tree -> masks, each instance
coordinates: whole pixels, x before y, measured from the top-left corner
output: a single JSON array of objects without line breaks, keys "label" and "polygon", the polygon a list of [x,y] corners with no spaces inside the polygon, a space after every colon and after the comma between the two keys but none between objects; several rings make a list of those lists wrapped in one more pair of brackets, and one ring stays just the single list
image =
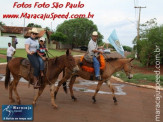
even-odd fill
[{"label": "tree", "polygon": [[5,26],[5,22],[4,24],[1,20],[0,25],[1,26]]},{"label": "tree", "polygon": [[[78,19],[73,19],[64,21],[63,23],[57,26],[56,32],[60,32],[64,34],[68,37],[65,43],[73,45],[72,46],[72,48],[75,47],[83,46],[84,45],[88,45],[88,43],[91,38],[90,38],[93,31],[98,31],[97,27],[93,22],[94,21],[89,20],[85,18],[76,18]],[[98,32],[99,34],[98,44],[101,44],[102,42],[103,36]]]},{"label": "tree", "polygon": [[126,51],[131,52],[132,50],[132,48],[128,46],[123,46],[124,51]]},{"label": "tree", "polygon": [[54,41],[65,43],[66,39],[67,41],[67,36],[60,32],[56,32],[54,33],[50,36],[51,40],[56,40]]},{"label": "tree", "polygon": [[160,58],[162,62],[163,58],[163,51],[162,53],[163,47],[163,33],[162,35],[163,29],[163,25],[158,26],[155,18],[153,19],[152,19],[141,25],[140,36],[141,37],[139,41],[138,39],[137,42],[135,46],[137,47],[135,48],[138,54],[138,57],[141,62],[145,65],[149,66],[150,65],[154,65],[155,61],[155,55],[156,55],[154,51],[155,51],[156,45],[160,47],[161,52],[160,53]]},{"label": "tree", "polygon": [[31,27],[42,28],[41,25],[36,24],[32,23],[30,23],[26,26],[29,27]]},{"label": "tree", "polygon": [[[50,37],[50,39],[56,41],[56,42],[60,42],[65,43],[68,38],[67,36],[60,32],[57,32],[53,33]],[[56,48],[59,49],[60,48],[59,43],[56,43]]]}]

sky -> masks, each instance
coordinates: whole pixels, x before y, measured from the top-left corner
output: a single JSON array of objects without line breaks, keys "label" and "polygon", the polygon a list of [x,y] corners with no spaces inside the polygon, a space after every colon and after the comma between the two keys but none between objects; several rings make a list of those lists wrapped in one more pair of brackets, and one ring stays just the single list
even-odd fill
[{"label": "sky", "polygon": [[[0,21],[4,22],[7,26],[24,26],[24,20],[23,18],[17,19],[3,19],[3,14],[20,14],[23,12],[27,12],[31,14],[36,14],[51,13],[53,12],[57,14],[65,14],[68,12],[75,14],[87,14],[90,12],[95,15],[94,16],[91,20],[97,25],[98,29],[98,30],[104,37],[103,41],[106,42],[109,36],[115,28],[120,42],[122,45],[126,45],[131,47],[133,46],[132,42],[135,37],[137,34],[137,24],[138,16],[139,12],[138,9],[135,9],[134,6],[142,6],[142,7],[146,6],[146,8],[142,8],[141,11],[141,16],[140,23],[144,23],[149,20],[155,18],[156,18],[159,25],[163,24],[163,9],[162,4],[163,6],[163,0],[9,0],[1,0],[0,3]],[[35,23],[40,25],[43,27],[48,27],[54,29],[52,30],[56,30],[57,25],[63,23],[65,19],[54,19],[56,20],[48,19],[44,20],[40,19],[25,19],[25,26],[27,26],[29,22],[30,23]],[[67,2],[78,4],[79,2],[80,1],[81,1],[81,4],[85,4],[83,8],[64,8],[66,7],[60,8],[33,8],[34,5],[36,1],[37,2],[41,3],[46,2],[46,4],[48,4],[52,5],[53,2],[59,2],[60,4],[64,4],[64,7],[65,6]],[[18,2],[18,4],[22,4],[24,2],[27,4],[32,4],[33,6],[30,8],[16,8],[18,7],[13,8],[14,2]]]}]

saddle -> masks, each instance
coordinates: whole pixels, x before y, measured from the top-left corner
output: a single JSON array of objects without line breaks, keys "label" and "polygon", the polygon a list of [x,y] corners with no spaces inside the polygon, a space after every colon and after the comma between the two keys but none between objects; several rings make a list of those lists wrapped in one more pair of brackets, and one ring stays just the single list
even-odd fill
[{"label": "saddle", "polygon": [[[103,71],[105,67],[105,63],[116,59],[125,58],[123,57],[119,54],[117,52],[113,52],[111,53],[103,53],[103,55],[101,54],[100,53],[98,58],[97,56],[97,60],[99,61],[100,65],[100,70]],[[93,56],[90,56],[87,52],[85,55],[80,58],[80,65],[82,69],[88,72],[92,72],[90,73],[94,72],[93,63]]]},{"label": "saddle", "polygon": [[29,61],[30,60],[23,58],[25,59],[22,59],[20,63],[21,65],[20,66],[20,70],[19,75],[24,77],[25,79],[29,81],[30,84],[34,83],[33,82],[33,75],[32,75],[34,71],[34,70],[31,65]]},{"label": "saddle", "polygon": [[[24,58],[25,59],[22,59],[20,63],[21,65],[20,66],[20,70],[19,75],[24,77],[25,79],[29,81],[29,84],[31,84],[35,81],[33,81],[34,79],[33,75],[34,69],[31,65],[29,60]],[[46,74],[47,67],[47,63],[45,62],[44,74]],[[41,81],[41,85],[43,81],[41,80],[43,80],[40,75],[39,78],[40,80],[38,81]]]},{"label": "saddle", "polygon": [[[94,62],[91,63],[84,58],[84,57],[83,55],[80,59],[80,64],[82,69],[88,72],[94,72],[93,63]],[[97,60],[99,61],[100,65],[100,70],[104,70],[105,66],[105,59],[103,55],[101,53],[98,58],[97,56]]]},{"label": "saddle", "polygon": [[27,67],[31,64],[30,63],[28,59],[24,59],[20,62],[22,63],[20,64],[26,67]]}]

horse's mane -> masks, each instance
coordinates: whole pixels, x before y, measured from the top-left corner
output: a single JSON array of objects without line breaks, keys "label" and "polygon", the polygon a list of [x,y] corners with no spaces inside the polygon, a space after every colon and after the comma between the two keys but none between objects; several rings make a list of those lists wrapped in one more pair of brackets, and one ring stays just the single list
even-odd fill
[{"label": "horse's mane", "polygon": [[119,59],[126,59],[124,58],[109,58],[105,59],[106,61],[107,62],[115,61]]},{"label": "horse's mane", "polygon": [[119,59],[123,59],[123,57],[119,54],[116,52],[111,52],[113,53],[105,54],[104,55],[104,56],[107,62],[111,61],[115,61]]},{"label": "horse's mane", "polygon": [[[56,63],[58,63],[56,62],[60,60],[58,59],[62,60],[62,57],[65,57],[67,55],[60,55],[62,56],[57,56],[52,58],[48,58],[48,61],[53,63],[53,64]],[[53,61],[54,61],[55,62],[53,62]]]}]

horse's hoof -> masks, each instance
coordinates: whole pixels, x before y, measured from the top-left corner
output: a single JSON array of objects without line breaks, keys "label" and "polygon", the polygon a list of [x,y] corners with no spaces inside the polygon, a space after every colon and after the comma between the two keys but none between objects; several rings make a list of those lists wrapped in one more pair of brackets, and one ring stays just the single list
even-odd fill
[{"label": "horse's hoof", "polygon": [[56,99],[57,93],[55,90],[54,95],[54,99]]},{"label": "horse's hoof", "polygon": [[11,98],[10,103],[15,103],[15,101],[16,100],[12,99]]},{"label": "horse's hoof", "polygon": [[55,103],[55,105],[52,105],[54,109],[58,109],[58,107]]},{"label": "horse's hoof", "polygon": [[96,102],[95,96],[92,97],[93,103],[97,103]]},{"label": "horse's hoof", "polygon": [[16,102],[18,103],[16,104],[21,105],[21,101],[20,100]]},{"label": "horse's hoof", "polygon": [[114,105],[118,105],[118,102],[114,102]]},{"label": "horse's hoof", "polygon": [[73,96],[70,97],[75,101],[77,101],[77,98]]},{"label": "horse's hoof", "polygon": [[117,104],[117,102],[118,102],[115,96],[114,98],[113,96],[114,104],[118,105]]},{"label": "horse's hoof", "polygon": [[67,90],[67,86],[65,86],[67,85],[63,86],[63,88],[66,94],[68,93]]},{"label": "horse's hoof", "polygon": [[33,107],[35,107],[36,106],[36,102],[32,102]]}]

